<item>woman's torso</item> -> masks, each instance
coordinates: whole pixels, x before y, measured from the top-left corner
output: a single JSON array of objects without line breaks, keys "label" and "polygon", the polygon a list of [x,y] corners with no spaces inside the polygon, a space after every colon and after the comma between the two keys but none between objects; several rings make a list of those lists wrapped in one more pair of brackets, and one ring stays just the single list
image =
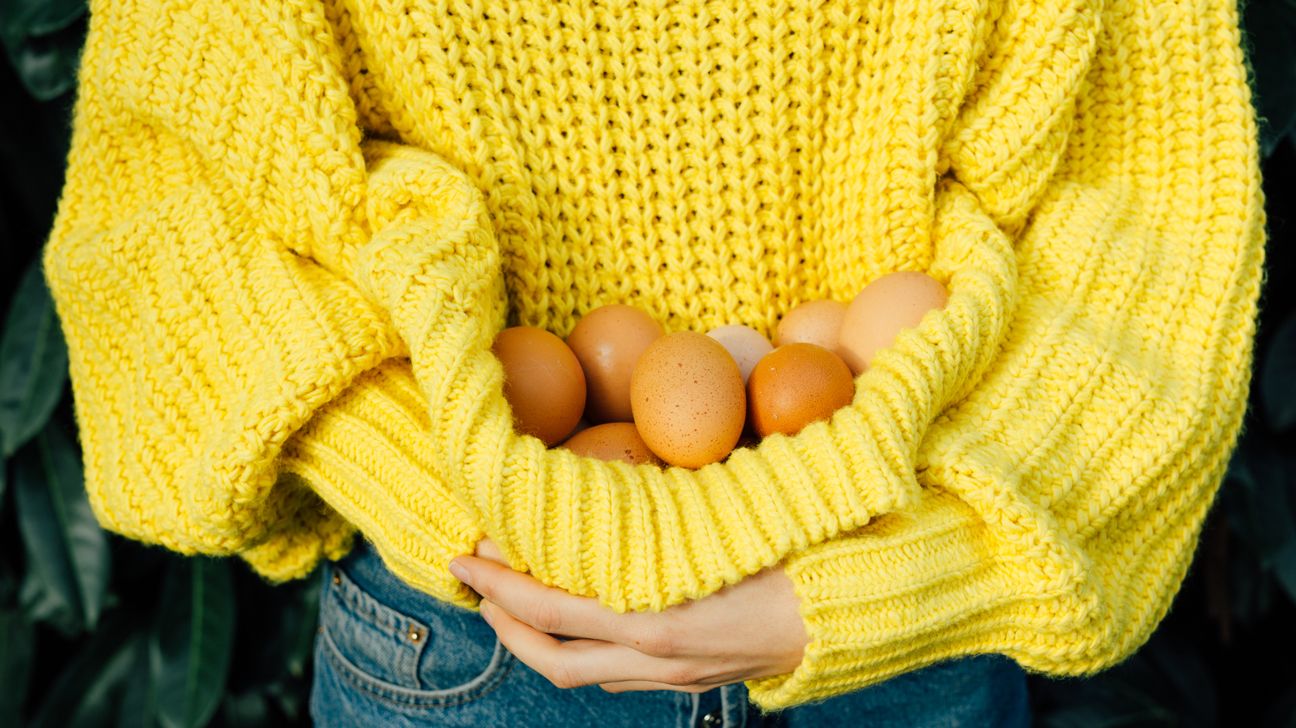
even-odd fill
[{"label": "woman's torso", "polygon": [[850,297],[869,279],[895,269],[924,269],[931,261],[932,186],[942,162],[938,147],[970,68],[974,33],[956,31],[980,20],[972,11],[937,2],[913,4],[797,1],[783,4],[724,2],[455,2],[359,0],[329,7],[362,125],[370,133],[436,151],[467,172],[484,193],[502,250],[513,322],[541,326],[564,336],[583,312],[608,302],[637,303],[674,330],[743,322],[769,332],[783,312],[805,299]]}]

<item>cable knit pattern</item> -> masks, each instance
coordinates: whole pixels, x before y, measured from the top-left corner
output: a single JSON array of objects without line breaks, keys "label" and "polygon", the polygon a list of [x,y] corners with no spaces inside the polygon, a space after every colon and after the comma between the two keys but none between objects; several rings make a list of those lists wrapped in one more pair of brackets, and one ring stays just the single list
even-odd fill
[{"label": "cable knit pattern", "polygon": [[[1086,674],[1122,660],[1150,636],[1179,587],[1239,430],[1246,401],[1265,238],[1257,146],[1234,5],[1123,0],[938,0],[917,4],[836,0],[530,2],[133,0],[91,3],[66,186],[43,262],[67,337],[91,503],[106,528],[188,553],[238,554],[271,579],[293,578],[345,552],[357,529],[401,578],[445,600],[474,604],[444,564],[489,533],[517,569],[620,610],[667,608],[781,562],[795,583],[812,643],[795,673],[749,683],[752,699],[767,709],[843,693],[948,657],[995,651],[1048,674]],[[777,435],[696,471],[590,460],[514,432],[491,340],[506,324],[538,325],[565,337],[582,313],[612,301],[641,306],[674,331],[743,322],[767,333],[792,306],[816,298],[847,300],[871,279],[894,270],[926,270],[950,288],[949,304],[897,338],[858,379],[853,404],[793,437]]]}]

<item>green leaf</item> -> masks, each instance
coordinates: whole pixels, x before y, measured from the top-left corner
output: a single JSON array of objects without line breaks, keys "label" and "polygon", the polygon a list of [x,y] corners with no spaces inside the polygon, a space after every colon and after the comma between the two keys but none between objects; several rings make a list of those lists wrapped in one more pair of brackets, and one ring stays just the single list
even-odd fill
[{"label": "green leaf", "polygon": [[85,495],[81,462],[74,445],[53,420],[31,443],[20,451],[15,461],[15,492],[19,524],[30,569],[41,579],[45,588],[86,628],[93,628],[98,620],[109,580],[110,554],[105,533],[98,524]]},{"label": "green leaf", "polygon": [[[294,592],[288,595],[287,603],[284,607],[283,625],[286,636],[285,665],[290,676],[296,678],[305,677],[313,656],[318,624],[320,580],[313,576],[294,585]],[[282,591],[288,591],[277,586]]]},{"label": "green leaf", "polygon": [[240,616],[239,639],[247,648],[235,656],[239,685],[232,688],[240,692],[286,679],[306,677],[314,646],[318,616],[318,579],[310,578],[298,582],[271,587],[253,580],[241,594],[266,608]]},{"label": "green leaf", "polygon": [[45,581],[35,569],[28,569],[24,572],[19,593],[19,603],[28,621],[52,627],[65,637],[71,639],[85,630],[80,616],[48,587]]},{"label": "green leaf", "polygon": [[0,615],[0,687],[0,725],[13,726],[20,725],[20,712],[25,698],[32,665],[34,638],[32,626],[21,613],[13,610],[1,610]]},{"label": "green leaf", "polygon": [[152,667],[158,698],[159,719],[166,728],[188,728],[205,725],[216,709],[224,692],[231,656],[234,621],[234,605],[232,583],[227,563],[222,560],[194,557],[174,561],[168,572],[153,645]]},{"label": "green leaf", "polygon": [[304,705],[307,697],[306,691],[296,689],[291,685],[284,682],[273,682],[266,687],[264,693],[273,705],[291,722],[296,723],[305,720],[308,708]]},{"label": "green leaf", "polygon": [[0,433],[6,458],[11,455],[46,424],[63,391],[68,372],[68,352],[41,268],[39,255],[27,268],[10,304],[0,345]]},{"label": "green leaf", "polygon": [[17,72],[31,96],[41,102],[51,101],[69,92],[75,87],[81,41],[78,36],[65,40],[61,34],[53,37],[33,39],[23,43],[9,53],[9,62]]},{"label": "green leaf", "polygon": [[0,555],[0,605],[11,605],[15,603],[17,594],[17,583],[15,571],[15,567],[8,562],[5,557],[7,555]]},{"label": "green leaf", "polygon": [[0,0],[0,37],[11,65],[30,94],[38,100],[49,101],[71,90],[75,86],[80,52],[84,39],[86,9],[83,0]]},{"label": "green leaf", "polygon": [[1231,540],[1228,557],[1227,580],[1231,615],[1241,628],[1251,628],[1268,616],[1269,600],[1266,593],[1271,589],[1273,580],[1262,568],[1258,557],[1246,542],[1239,540]]},{"label": "green leaf", "polygon": [[260,691],[252,692],[226,696],[222,703],[222,724],[231,728],[258,728],[263,726],[269,728],[278,723],[271,718],[269,701]]},{"label": "green leaf", "polygon": [[1262,365],[1260,386],[1266,419],[1272,429],[1278,432],[1286,431],[1296,425],[1296,311],[1286,318],[1274,334]]},{"label": "green leaf", "polygon": [[1246,440],[1229,463],[1227,487],[1232,491],[1229,495],[1230,516],[1236,516],[1235,531],[1245,542],[1256,550],[1266,568],[1273,568],[1281,553],[1296,544],[1296,514],[1289,491],[1288,483],[1296,466],[1289,455],[1280,452],[1271,440],[1256,437]]},{"label": "green leaf", "polygon": [[1272,569],[1280,585],[1292,601],[1296,603],[1296,539],[1270,555],[1269,561]]},{"label": "green leaf", "polygon": [[113,655],[84,692],[69,724],[81,728],[111,728],[117,725],[118,707],[137,654],[141,652],[147,652],[147,640],[138,635],[131,645]]},{"label": "green leaf", "polygon": [[0,0],[0,35],[7,44],[11,38],[46,35],[66,27],[84,15],[87,10],[85,0]]},{"label": "green leaf", "polygon": [[151,668],[151,640],[141,640],[138,648],[135,652],[134,662],[128,675],[117,718],[116,728],[155,728],[157,724],[157,695]]},{"label": "green leaf", "polygon": [[68,663],[45,696],[41,706],[31,724],[31,728],[48,728],[110,726],[116,715],[115,704],[139,650],[146,649],[147,643],[140,629],[140,618],[131,612],[117,611],[99,629],[92,633],[82,649]]},{"label": "green leaf", "polygon": [[1157,675],[1157,680],[1169,688],[1162,704],[1168,708],[1173,708],[1181,714],[1176,723],[1183,726],[1215,726],[1218,715],[1218,704],[1215,684],[1200,652],[1195,646],[1167,632],[1162,632],[1152,639],[1145,649],[1146,656]]}]

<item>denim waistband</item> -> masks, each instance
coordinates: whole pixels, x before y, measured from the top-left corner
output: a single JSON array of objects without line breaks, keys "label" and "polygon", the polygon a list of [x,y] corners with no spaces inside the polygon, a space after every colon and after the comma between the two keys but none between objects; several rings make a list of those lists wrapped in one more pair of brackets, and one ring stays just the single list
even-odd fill
[{"label": "denim waistband", "polygon": [[352,552],[337,564],[358,587],[382,603],[396,607],[407,616],[422,622],[439,622],[444,628],[468,634],[491,633],[490,627],[474,612],[440,600],[408,585],[393,574],[385,565],[377,551],[366,540],[358,538]]}]

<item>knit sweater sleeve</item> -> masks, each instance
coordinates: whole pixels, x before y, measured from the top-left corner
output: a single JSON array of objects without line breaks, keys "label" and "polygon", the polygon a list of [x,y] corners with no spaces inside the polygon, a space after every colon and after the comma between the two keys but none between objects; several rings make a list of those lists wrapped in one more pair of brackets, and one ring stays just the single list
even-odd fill
[{"label": "knit sweater sleeve", "polygon": [[[1077,35],[1074,22],[1052,23],[1046,36],[991,52],[982,81],[983,94],[969,102],[947,147],[953,180],[943,189],[945,224],[962,229],[1013,230],[1019,294],[1013,332],[974,391],[943,413],[926,434],[915,461],[922,494],[916,502],[841,538],[797,553],[784,564],[799,595],[811,642],[801,666],[789,675],[749,682],[752,699],[768,709],[853,691],[940,660],[979,653],[1007,654],[1029,670],[1058,676],[1090,674],[1121,661],[1144,643],[1167,612],[1192,559],[1199,532],[1223,476],[1246,406],[1264,241],[1257,144],[1233,1],[1201,3],[1109,2],[1090,36]],[[1062,58],[1073,57],[1087,69],[1075,101],[1029,97],[1035,76],[1071,67]],[[1041,152],[1019,160],[995,157],[991,140],[1001,135],[1028,136]],[[1066,131],[1055,159],[1044,153],[1053,129]],[[1004,19],[1001,32],[1020,39],[1023,19]],[[1081,38],[1092,53],[1068,52],[1066,37]],[[1084,3],[1067,3],[1066,19]]]},{"label": "knit sweater sleeve", "polygon": [[397,571],[440,598],[466,603],[468,591],[443,568],[449,558],[470,551],[481,534],[427,464],[426,412],[410,374],[405,348],[385,312],[347,278],[353,257],[372,239],[413,229],[401,212],[411,192],[399,182],[417,177],[429,205],[450,214],[418,222],[418,235],[452,237],[469,182],[436,155],[363,139],[323,11],[306,3],[94,2],[82,64],[66,184],[43,262],[69,347],[73,388],[90,501],[105,528],[186,553],[238,554],[272,580],[303,576],[319,559],[344,554],[359,527]]}]

